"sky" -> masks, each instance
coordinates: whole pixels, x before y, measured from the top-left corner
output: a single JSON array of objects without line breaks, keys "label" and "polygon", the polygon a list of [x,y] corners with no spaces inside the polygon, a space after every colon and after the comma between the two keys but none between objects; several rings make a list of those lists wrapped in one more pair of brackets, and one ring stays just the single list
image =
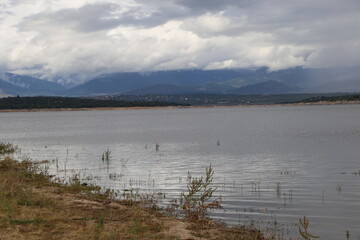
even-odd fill
[{"label": "sky", "polygon": [[360,0],[193,0],[0,0],[0,72],[11,72],[37,76],[44,79],[66,82],[81,82],[103,73],[137,71],[141,72],[182,69],[214,69],[267,67],[271,70],[276,70],[299,66],[315,68],[348,66],[360,66]]}]

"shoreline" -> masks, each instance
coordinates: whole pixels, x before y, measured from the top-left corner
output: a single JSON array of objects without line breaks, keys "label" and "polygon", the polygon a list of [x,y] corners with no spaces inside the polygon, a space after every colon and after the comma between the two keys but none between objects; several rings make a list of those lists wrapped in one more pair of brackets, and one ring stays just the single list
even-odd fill
[{"label": "shoreline", "polygon": [[322,101],[318,102],[306,102],[292,103],[270,104],[265,104],[243,105],[205,105],[183,106],[163,106],[141,107],[142,106],[136,107],[105,107],[83,108],[56,108],[34,109],[4,109],[0,110],[0,114],[2,112],[51,112],[72,111],[102,111],[125,110],[136,110],[159,109],[188,109],[195,108],[193,109],[202,108],[233,108],[256,107],[267,107],[290,106],[306,106],[329,105],[347,105],[360,104],[360,101],[336,101],[332,102],[328,101]]},{"label": "shoreline", "polygon": [[228,226],[212,221],[178,219],[175,215],[168,215],[156,206],[147,206],[138,201],[132,200],[116,200],[110,191],[101,192],[98,186],[85,184],[75,175],[70,178],[68,183],[55,182],[52,176],[46,174],[46,162],[18,161],[9,157],[3,157],[0,153],[0,228],[2,232],[1,239],[112,239],[126,240],[131,239],[158,239],[171,240],[175,239],[208,240],[220,239],[225,240],[237,239],[250,240],[268,240],[259,230],[249,226]]}]

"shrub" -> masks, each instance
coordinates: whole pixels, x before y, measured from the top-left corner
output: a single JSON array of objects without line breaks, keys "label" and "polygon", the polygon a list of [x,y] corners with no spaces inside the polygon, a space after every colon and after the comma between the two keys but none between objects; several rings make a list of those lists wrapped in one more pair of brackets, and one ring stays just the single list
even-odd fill
[{"label": "shrub", "polygon": [[12,153],[16,151],[17,150],[17,146],[13,145],[12,143],[6,142],[0,142],[0,154]]},{"label": "shrub", "polygon": [[216,188],[209,187],[211,186],[213,179],[214,171],[211,165],[205,171],[205,178],[201,177],[199,178],[195,178],[188,174],[187,181],[187,192],[181,193],[181,201],[182,207],[185,212],[186,217],[191,220],[205,220],[207,213],[209,209],[217,209],[222,208],[221,203],[220,205],[219,199],[213,199],[213,194]]}]

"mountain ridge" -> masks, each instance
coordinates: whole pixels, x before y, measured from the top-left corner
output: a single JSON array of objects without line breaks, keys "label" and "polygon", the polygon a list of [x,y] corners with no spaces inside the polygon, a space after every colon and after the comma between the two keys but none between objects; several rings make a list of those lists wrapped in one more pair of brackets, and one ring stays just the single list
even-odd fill
[{"label": "mountain ridge", "polygon": [[66,89],[62,85],[52,82],[25,75],[21,75],[10,73],[6,73],[1,75],[0,76],[0,88],[3,93],[14,95],[53,95],[60,94]]},{"label": "mountain ridge", "polygon": [[34,77],[9,73],[0,75],[0,92],[5,94],[31,96],[39,95],[76,96],[90,96],[120,94],[164,94],[177,94],[194,93],[217,94],[261,94],[274,93],[279,94],[295,92],[309,93],[324,92],[349,92],[360,91],[360,68],[356,67],[336,69],[313,69],[298,67],[274,71],[270,71],[267,67],[253,69],[238,69],[204,70],[197,69],[160,71],[150,72],[122,72],[102,74],[81,84],[68,89],[58,83],[42,80]]}]

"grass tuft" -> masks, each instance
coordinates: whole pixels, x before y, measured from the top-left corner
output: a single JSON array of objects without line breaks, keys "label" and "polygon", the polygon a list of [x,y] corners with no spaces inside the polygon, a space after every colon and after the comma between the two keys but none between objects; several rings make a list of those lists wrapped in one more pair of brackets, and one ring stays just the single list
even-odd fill
[{"label": "grass tuft", "polygon": [[39,219],[13,219],[9,220],[9,223],[15,225],[19,225],[34,224],[38,224],[43,222],[43,220]]},{"label": "grass tuft", "polygon": [[4,154],[13,153],[18,149],[17,146],[12,144],[13,143],[5,142],[0,142],[0,154]]}]

